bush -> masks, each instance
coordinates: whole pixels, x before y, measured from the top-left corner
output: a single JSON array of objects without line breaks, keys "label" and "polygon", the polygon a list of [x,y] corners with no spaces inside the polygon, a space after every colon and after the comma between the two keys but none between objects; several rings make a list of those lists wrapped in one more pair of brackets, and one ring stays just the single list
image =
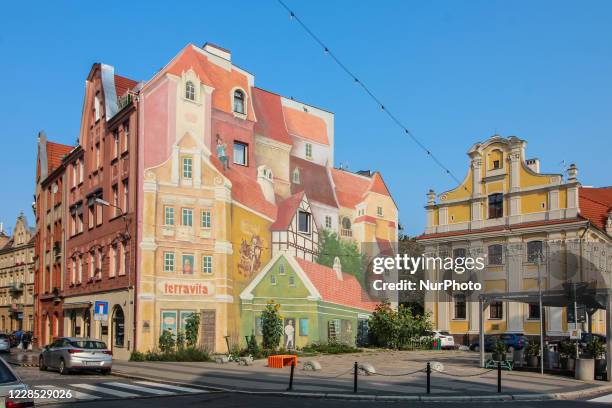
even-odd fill
[{"label": "bush", "polygon": [[275,304],[272,300],[267,303],[265,310],[262,313],[262,328],[263,340],[262,344],[263,348],[273,351],[277,349],[279,345],[283,332],[282,320],[279,314],[280,306],[279,304]]},{"label": "bush", "polygon": [[200,315],[197,313],[192,313],[186,320],[185,334],[187,346],[191,347],[195,347],[197,343],[200,324]]},{"label": "bush", "polygon": [[370,343],[376,346],[397,349],[402,349],[408,347],[412,347],[414,342],[431,330],[432,326],[429,320],[430,314],[418,315],[414,314],[412,308],[401,305],[398,311],[394,311],[388,299],[378,304],[368,322],[368,335]]},{"label": "bush", "polygon": [[140,362],[145,361],[145,354],[141,352],[135,351],[131,353],[129,361],[136,361]]},{"label": "bush", "polygon": [[169,330],[165,329],[159,338],[159,349],[163,352],[169,352],[173,350],[175,346],[175,341],[173,333]]},{"label": "bush", "polygon": [[131,354],[130,361],[164,361],[187,362],[202,362],[211,361],[210,354],[206,349],[195,347],[186,347],[178,350],[163,351],[153,350],[147,351],[146,353],[134,352]]},{"label": "bush", "polygon": [[345,343],[339,342],[331,342],[327,343],[321,342],[314,342],[316,343],[309,344],[303,347],[302,351],[305,352],[323,353],[330,354],[337,354],[352,353],[361,352],[361,349],[357,348]]}]

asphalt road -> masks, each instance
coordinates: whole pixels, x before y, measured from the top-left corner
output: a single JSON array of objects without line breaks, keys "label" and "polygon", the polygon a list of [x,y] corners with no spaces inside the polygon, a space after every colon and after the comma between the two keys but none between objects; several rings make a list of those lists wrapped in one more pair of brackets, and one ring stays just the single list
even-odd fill
[{"label": "asphalt road", "polygon": [[[445,408],[485,408],[490,407],[492,403],[456,402],[449,403],[431,402],[416,403],[412,402],[384,402],[329,400],[301,398],[257,396],[225,393],[208,393],[210,394],[158,398],[136,399],[125,401],[118,405],[116,401],[101,401],[73,404],[60,404],[47,406],[57,408],[61,407],[78,408],[82,406],[97,408],[115,408],[119,407],[140,408],[161,408],[174,407],[189,408],[193,407],[222,408],[243,408],[247,407],[276,408],[300,408],[305,407],[328,408],[353,407],[358,408],[397,408],[404,407]],[[609,405],[582,401],[539,401],[535,402],[517,401],[498,403],[502,408],[506,406],[532,408],[547,407],[551,408],[600,407],[609,407]]]}]

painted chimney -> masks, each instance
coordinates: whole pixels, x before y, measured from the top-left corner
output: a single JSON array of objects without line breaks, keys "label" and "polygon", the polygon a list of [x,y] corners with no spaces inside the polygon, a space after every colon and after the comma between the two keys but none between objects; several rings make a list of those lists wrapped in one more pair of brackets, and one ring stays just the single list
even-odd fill
[{"label": "painted chimney", "polygon": [[262,165],[257,168],[257,181],[260,186],[266,200],[271,203],[275,205],[275,196],[274,187],[273,174],[270,168],[264,165]]},{"label": "painted chimney", "polygon": [[540,162],[538,158],[531,158],[533,159],[528,159],[526,160],[526,164],[533,172],[538,173],[540,172]]},{"label": "painted chimney", "polygon": [[567,171],[568,175],[568,181],[577,181],[578,170],[575,164],[572,163],[569,167]]},{"label": "painted chimney", "polygon": [[430,189],[427,194],[427,204],[430,205],[434,205],[435,203],[436,195],[433,189]]},{"label": "painted chimney", "polygon": [[342,268],[341,263],[339,257],[336,256],[334,259],[333,266],[333,268],[336,273],[337,279],[339,280],[343,280]]},{"label": "painted chimney", "polygon": [[207,42],[202,48],[209,53],[226,60],[231,62],[231,52],[228,50],[211,43]]}]

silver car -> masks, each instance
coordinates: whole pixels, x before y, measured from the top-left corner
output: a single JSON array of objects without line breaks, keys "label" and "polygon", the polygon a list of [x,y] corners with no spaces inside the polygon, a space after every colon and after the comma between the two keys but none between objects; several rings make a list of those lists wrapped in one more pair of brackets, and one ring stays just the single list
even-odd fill
[{"label": "silver car", "polygon": [[0,334],[0,352],[10,352],[10,339],[8,335],[6,334]]},{"label": "silver car", "polygon": [[60,374],[66,374],[71,371],[82,370],[96,370],[100,371],[104,374],[110,374],[112,367],[112,352],[107,347],[105,343],[99,340],[87,338],[63,337],[55,340],[52,344],[45,346],[39,357],[39,370],[44,371],[50,368],[59,370]]},{"label": "silver car", "polygon": [[0,359],[0,400],[1,406],[11,407],[9,406],[22,407],[34,407],[34,401],[30,398],[28,398],[28,387],[9,366],[3,359]]}]

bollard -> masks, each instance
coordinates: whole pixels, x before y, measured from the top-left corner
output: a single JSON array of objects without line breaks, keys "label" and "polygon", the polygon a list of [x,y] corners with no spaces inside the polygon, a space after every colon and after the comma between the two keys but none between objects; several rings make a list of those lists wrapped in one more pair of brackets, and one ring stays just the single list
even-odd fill
[{"label": "bollard", "polygon": [[295,365],[295,360],[292,360],[291,366],[290,369],[290,373],[289,386],[287,390],[287,391],[291,391],[293,386],[294,371]]},{"label": "bollard", "polygon": [[430,362],[427,362],[426,370],[427,378],[427,394],[430,394],[430,385],[431,367]]},{"label": "bollard", "polygon": [[498,361],[498,368],[497,388],[498,388],[497,392],[500,393],[501,393],[501,361]]},{"label": "bollard", "polygon": [[354,364],[354,393],[357,393],[358,389],[358,364],[356,361]]}]

